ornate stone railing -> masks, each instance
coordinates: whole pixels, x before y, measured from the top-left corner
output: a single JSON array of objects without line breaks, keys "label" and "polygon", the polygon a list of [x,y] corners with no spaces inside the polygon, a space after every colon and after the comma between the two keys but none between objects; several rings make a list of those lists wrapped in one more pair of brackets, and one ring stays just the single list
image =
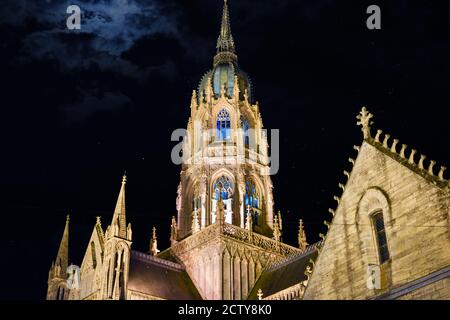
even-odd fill
[{"label": "ornate stone railing", "polygon": [[215,238],[220,236],[220,229],[218,224],[213,224],[203,229],[199,232],[189,236],[181,241],[175,244],[171,249],[178,254],[181,254],[201,245]]},{"label": "ornate stone railing", "polygon": [[227,236],[234,239],[245,242],[250,244],[272,252],[277,253],[284,256],[287,256],[300,253],[302,251],[300,249],[288,245],[274,240],[259,234],[252,232],[251,234],[248,230],[229,224],[225,224],[223,230],[223,235]]},{"label": "ornate stone railing", "polygon": [[270,296],[263,298],[263,300],[301,300],[305,291],[306,287],[303,283],[300,283],[293,286],[278,292]]},{"label": "ornate stone railing", "polygon": [[236,226],[225,223],[223,225],[216,223],[209,226],[199,232],[188,237],[173,246],[172,250],[179,254],[188,251],[205,243],[216,237],[224,236],[235,240],[240,241],[283,256],[288,256],[303,253],[300,249],[296,248],[261,235]]}]

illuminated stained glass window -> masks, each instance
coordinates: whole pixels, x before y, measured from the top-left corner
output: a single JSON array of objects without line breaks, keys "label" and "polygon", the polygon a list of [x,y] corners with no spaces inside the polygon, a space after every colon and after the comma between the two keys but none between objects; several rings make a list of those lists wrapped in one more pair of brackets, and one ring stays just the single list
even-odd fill
[{"label": "illuminated stained glass window", "polygon": [[244,146],[247,147],[250,145],[249,127],[249,123],[248,123],[247,119],[243,118],[241,118],[241,123],[243,132]]},{"label": "illuminated stained glass window", "polygon": [[259,203],[259,196],[256,189],[255,185],[252,180],[247,180],[246,183],[246,191],[244,201],[245,201],[245,205],[247,208],[249,204],[252,208],[258,209],[260,204]]},{"label": "illuminated stained glass window", "polygon": [[231,199],[233,195],[233,187],[232,183],[229,178],[225,176],[221,176],[221,177],[217,179],[213,186],[214,190],[214,199],[217,200],[219,199],[219,191],[220,185],[222,188],[222,199],[224,200]]},{"label": "illuminated stained glass window", "polygon": [[378,251],[380,262],[381,263],[383,263],[388,260],[390,256],[387,243],[387,239],[385,230],[385,226],[383,218],[383,213],[384,212],[380,211],[374,214],[372,218],[373,223],[375,231],[375,233],[377,241]]},{"label": "illuminated stained glass window", "polygon": [[222,109],[219,113],[217,117],[217,137],[219,141],[225,141],[230,139],[231,138],[230,131],[231,124],[230,115],[228,111],[224,109]]}]

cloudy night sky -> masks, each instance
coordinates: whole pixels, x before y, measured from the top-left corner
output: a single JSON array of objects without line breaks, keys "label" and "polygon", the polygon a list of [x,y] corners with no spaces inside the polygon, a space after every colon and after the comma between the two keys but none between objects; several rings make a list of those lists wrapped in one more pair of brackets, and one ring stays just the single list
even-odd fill
[{"label": "cloudy night sky", "polygon": [[[1,271],[4,276],[0,299],[45,299],[48,270],[56,254],[67,214],[71,213],[70,262],[80,265],[97,215],[101,216],[104,228],[110,223],[118,193],[123,172],[127,171],[127,218],[133,225],[133,249],[147,251],[152,227],[157,226],[160,249],[169,245],[171,217],[176,214],[175,204],[180,168],[171,162],[171,151],[176,143],[169,140],[174,129],[186,127],[192,90],[197,88],[201,78],[212,66],[223,4],[221,0],[3,0],[0,10],[0,36],[1,176],[0,180],[2,231],[0,235]],[[357,156],[352,146],[362,144],[362,134],[354,118],[363,105],[375,115],[374,125],[443,165],[450,165],[448,130],[450,101],[449,88],[450,84],[449,7],[447,1],[364,1],[352,2],[341,0],[229,0],[232,30],[236,43],[240,66],[251,77],[266,129],[280,129],[280,171],[273,177],[275,210],[281,210],[285,225],[283,239],[296,246],[298,218],[304,218],[309,243],[319,240],[318,234],[326,230],[322,220],[331,218],[327,209],[337,207],[332,196],[341,194],[338,184],[345,181],[343,170],[352,170],[347,158]],[[367,30],[366,10],[369,4],[378,4],[382,11],[382,30]],[[81,31],[66,29],[67,7],[72,4],[79,5],[82,11]]]}]

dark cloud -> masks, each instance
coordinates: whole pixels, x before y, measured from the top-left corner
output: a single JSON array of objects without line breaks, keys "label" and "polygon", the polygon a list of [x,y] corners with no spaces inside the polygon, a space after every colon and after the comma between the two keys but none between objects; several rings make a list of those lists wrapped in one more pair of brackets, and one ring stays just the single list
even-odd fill
[{"label": "dark cloud", "polygon": [[7,1],[2,9],[3,13],[0,19],[1,24],[22,28],[31,23],[31,27],[22,39],[22,45],[21,56],[22,60],[33,59],[56,59],[64,70],[81,69],[93,63],[98,64],[101,69],[116,71],[132,77],[145,77],[148,71],[144,68],[121,59],[121,54],[132,48],[139,39],[157,34],[177,41],[178,33],[176,22],[176,13],[168,11],[162,16],[161,11],[165,4],[161,1],[117,0],[104,1],[92,0],[81,0],[74,2],[81,7],[82,15],[81,30],[67,30],[66,25],[67,14],[66,10],[69,4],[75,4],[68,1],[36,1]]},{"label": "dark cloud", "polygon": [[63,106],[62,108],[64,117],[67,122],[77,122],[85,120],[89,116],[96,113],[101,112],[109,111],[118,108],[124,107],[131,102],[130,98],[120,93],[110,92],[102,92],[97,95],[93,95],[89,93],[83,92],[79,92],[80,96],[83,97],[82,101]]}]

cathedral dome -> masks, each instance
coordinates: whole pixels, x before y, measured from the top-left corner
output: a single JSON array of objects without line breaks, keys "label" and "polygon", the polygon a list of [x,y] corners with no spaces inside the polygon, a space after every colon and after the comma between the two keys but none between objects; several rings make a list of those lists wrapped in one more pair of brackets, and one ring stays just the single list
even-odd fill
[{"label": "cathedral dome", "polygon": [[233,97],[235,76],[237,76],[238,83],[240,94],[240,100],[244,100],[244,94],[246,90],[249,97],[249,101],[252,101],[252,87],[251,82],[247,74],[243,71],[230,62],[224,62],[217,65],[211,70],[206,73],[202,79],[199,86],[199,96],[201,97],[205,92],[207,84],[208,79],[210,79],[213,92],[216,98],[219,98],[222,88],[225,87],[226,89],[226,93],[227,97]]}]

